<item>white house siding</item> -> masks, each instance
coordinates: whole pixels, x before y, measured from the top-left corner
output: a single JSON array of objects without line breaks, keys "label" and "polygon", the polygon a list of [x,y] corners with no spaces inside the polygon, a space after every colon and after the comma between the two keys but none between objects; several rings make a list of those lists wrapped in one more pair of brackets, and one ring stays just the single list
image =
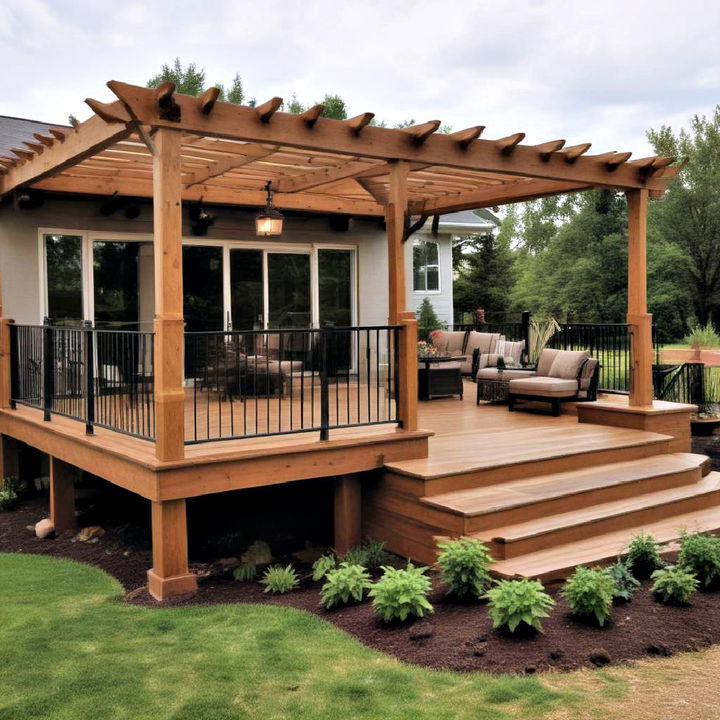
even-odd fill
[{"label": "white house siding", "polygon": [[[38,232],[40,228],[55,230],[119,233],[131,239],[135,235],[150,235],[152,231],[152,213],[150,204],[142,204],[139,219],[127,220],[120,210],[110,217],[99,215],[100,199],[48,197],[42,207],[34,210],[15,210],[8,200],[0,205],[0,268],[4,315],[22,323],[38,323],[42,318]],[[353,219],[347,232],[332,231],[326,216],[299,215],[287,213],[281,243],[346,245],[355,246],[357,253],[357,321],[360,325],[386,324],[387,319],[388,288],[386,235],[378,219]],[[216,222],[209,230],[206,240],[236,240],[254,242],[260,240],[254,234],[254,209],[214,207],[210,211],[216,216]],[[452,323],[452,269],[450,236],[440,236],[441,293],[428,293],[441,319]],[[412,240],[405,245],[407,308],[416,310],[425,294],[412,292]],[[187,222],[183,235],[196,241],[203,238],[193,238]]]}]

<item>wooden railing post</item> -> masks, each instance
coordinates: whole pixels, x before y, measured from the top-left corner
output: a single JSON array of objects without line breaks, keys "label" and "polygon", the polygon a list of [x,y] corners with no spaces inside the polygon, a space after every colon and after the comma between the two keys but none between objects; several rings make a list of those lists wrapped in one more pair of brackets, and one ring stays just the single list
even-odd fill
[{"label": "wooden railing post", "polygon": [[182,233],[180,131],[160,128],[154,135],[153,180],[154,263],[155,298],[154,387],[156,427],[156,457],[161,460],[175,460],[184,458],[184,333],[182,267]]},{"label": "wooden railing post", "polygon": [[401,327],[399,349],[399,417],[404,430],[418,430],[418,375],[417,344],[418,340],[417,321],[414,312],[400,312],[399,323]]},{"label": "wooden railing post", "polygon": [[13,404],[12,399],[13,385],[12,380],[13,376],[12,363],[12,343],[11,341],[13,321],[7,318],[0,317],[0,408],[11,408]]},{"label": "wooden railing post", "polygon": [[631,344],[630,385],[630,406],[652,406],[653,398],[652,366],[653,362],[652,315],[647,313],[647,249],[646,232],[648,191],[644,189],[627,191],[628,217],[628,310],[627,321],[630,326]]}]

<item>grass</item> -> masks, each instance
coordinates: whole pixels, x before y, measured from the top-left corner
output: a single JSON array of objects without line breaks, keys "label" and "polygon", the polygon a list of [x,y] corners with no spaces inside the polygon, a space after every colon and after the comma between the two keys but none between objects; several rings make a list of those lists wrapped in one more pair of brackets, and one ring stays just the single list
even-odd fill
[{"label": "grass", "polygon": [[601,670],[536,676],[490,676],[482,673],[462,674],[411,667],[366,648],[325,621],[291,608],[251,605],[151,609],[123,604],[119,583],[96,568],[50,557],[0,554],[0,717],[4,720],[59,719],[187,720],[344,718],[509,720],[521,718],[552,720],[639,720],[716,720],[720,699],[720,648]]}]

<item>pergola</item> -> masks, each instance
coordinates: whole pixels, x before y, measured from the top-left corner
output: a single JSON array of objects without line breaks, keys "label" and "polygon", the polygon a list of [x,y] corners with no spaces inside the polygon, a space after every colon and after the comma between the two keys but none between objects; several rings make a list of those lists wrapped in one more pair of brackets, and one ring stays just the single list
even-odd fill
[{"label": "pergola", "polygon": [[[438,133],[438,120],[396,130],[373,126],[371,112],[344,121],[322,117],[323,105],[314,106],[301,114],[283,113],[281,97],[252,108],[218,101],[219,89],[211,88],[198,98],[177,94],[171,82],[154,90],[113,81],[107,84],[119,100],[106,104],[88,98],[94,116],[73,128],[54,129],[13,150],[15,157],[0,157],[0,197],[16,189],[30,187],[58,192],[153,197],[154,211],[157,457],[163,461],[183,458],[183,400],[182,201],[199,201],[258,207],[265,203],[264,185],[270,180],[277,208],[385,218],[388,241],[389,322],[412,322],[413,313],[406,313],[403,244],[419,221],[451,211],[494,206],[591,188],[611,188],[627,193],[629,234],[628,317],[633,340],[630,403],[634,406],[652,406],[652,359],[651,318],[646,309],[646,214],[648,197],[661,195],[679,170],[670,157],[650,157],[631,161],[629,151],[589,155],[590,143],[568,146],[560,139],[533,145],[523,144],[524,132],[496,139],[483,139],[483,125],[450,134]],[[402,380],[406,385],[403,427],[414,430],[414,358],[406,357]]]}]

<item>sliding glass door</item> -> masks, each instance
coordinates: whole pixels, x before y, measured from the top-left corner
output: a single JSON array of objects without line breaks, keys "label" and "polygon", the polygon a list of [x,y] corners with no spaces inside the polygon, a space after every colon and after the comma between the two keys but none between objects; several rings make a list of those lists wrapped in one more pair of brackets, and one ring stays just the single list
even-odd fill
[{"label": "sliding glass door", "polygon": [[311,302],[311,285],[310,254],[268,252],[267,257],[268,318],[267,327],[272,328],[306,328],[312,325]]},{"label": "sliding glass door", "polygon": [[230,248],[229,253],[229,277],[230,315],[228,327],[237,330],[249,330],[264,328],[264,290],[263,251],[255,249],[242,249]]}]

